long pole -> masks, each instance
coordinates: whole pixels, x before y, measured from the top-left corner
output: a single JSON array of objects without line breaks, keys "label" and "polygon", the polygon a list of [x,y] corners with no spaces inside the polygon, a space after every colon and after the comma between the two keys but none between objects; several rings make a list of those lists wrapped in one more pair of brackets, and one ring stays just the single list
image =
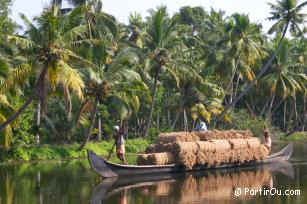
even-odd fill
[{"label": "long pole", "polygon": [[110,157],[112,153],[116,143],[116,141],[115,141],[110,152],[109,153],[107,160],[109,160]]}]

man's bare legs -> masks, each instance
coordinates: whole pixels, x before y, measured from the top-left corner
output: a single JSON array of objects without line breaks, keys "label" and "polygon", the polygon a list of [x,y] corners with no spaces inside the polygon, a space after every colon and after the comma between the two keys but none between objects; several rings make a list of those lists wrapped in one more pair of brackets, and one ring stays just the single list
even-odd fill
[{"label": "man's bare legs", "polygon": [[122,164],[126,165],[127,164],[125,158],[124,154],[120,154],[116,156],[124,163]]}]

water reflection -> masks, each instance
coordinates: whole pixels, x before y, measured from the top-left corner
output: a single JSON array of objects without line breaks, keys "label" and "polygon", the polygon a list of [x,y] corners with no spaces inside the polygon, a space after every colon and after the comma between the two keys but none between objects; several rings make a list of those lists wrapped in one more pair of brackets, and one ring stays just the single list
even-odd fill
[{"label": "water reflection", "polygon": [[75,162],[43,163],[45,162],[28,164],[17,164],[6,166],[0,166],[0,204],[31,204],[35,203],[39,204],[58,203],[89,203],[89,196],[93,188],[97,182],[97,176],[89,168],[87,161],[82,162],[76,161]]},{"label": "water reflection", "polygon": [[[307,142],[295,143],[294,153],[289,163],[276,163],[270,166],[264,166],[260,168],[251,167],[249,168],[225,169],[208,171],[201,171],[191,174],[166,174],[152,175],[137,177],[107,179],[102,181],[100,177],[92,171],[87,161],[51,162],[28,163],[5,165],[0,165],[0,204],[55,204],[74,204],[103,203],[109,204],[125,203],[129,204],[192,203],[266,203],[274,204],[285,203],[307,203]],[[300,189],[303,195],[299,196],[259,196],[255,197],[247,196],[235,197],[233,191],[236,186],[243,187],[256,187],[261,186],[265,188],[275,188],[284,190],[289,189]],[[280,143],[280,147],[274,146],[278,152],[284,145]]]},{"label": "water reflection", "polygon": [[158,203],[160,204],[179,203],[183,204],[188,203],[207,203],[211,201],[252,200],[251,196],[245,195],[235,196],[234,192],[236,188],[248,188],[251,190],[256,190],[260,188],[270,189],[274,186],[273,177],[277,172],[281,173],[290,178],[294,176],[293,167],[288,163],[283,163],[282,166],[278,165],[267,166],[267,165],[257,169],[224,169],[213,171],[205,171],[189,174],[168,174],[152,176],[152,175],[130,178],[106,179],[96,186],[91,196],[91,204],[97,204],[102,202],[109,203],[118,203],[122,204],[133,203]]}]

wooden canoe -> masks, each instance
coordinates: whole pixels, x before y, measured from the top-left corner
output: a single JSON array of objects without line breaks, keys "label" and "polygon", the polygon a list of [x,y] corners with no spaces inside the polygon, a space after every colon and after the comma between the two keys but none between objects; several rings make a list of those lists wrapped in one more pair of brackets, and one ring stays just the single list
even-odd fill
[{"label": "wooden canoe", "polygon": [[230,163],[218,165],[210,166],[202,165],[196,166],[189,170],[188,170],[181,166],[175,164],[163,165],[125,165],[117,164],[110,162],[94,153],[93,151],[88,150],[88,158],[91,168],[97,173],[103,177],[106,178],[122,176],[130,176],[151,174],[164,173],[180,172],[187,171],[195,171],[207,169],[214,169],[234,167],[243,166],[252,166],[261,165],[269,163],[280,162],[288,160],[291,156],[293,151],[293,143],[290,143],[280,151],[270,155],[267,159],[257,161],[253,161],[242,163]]}]

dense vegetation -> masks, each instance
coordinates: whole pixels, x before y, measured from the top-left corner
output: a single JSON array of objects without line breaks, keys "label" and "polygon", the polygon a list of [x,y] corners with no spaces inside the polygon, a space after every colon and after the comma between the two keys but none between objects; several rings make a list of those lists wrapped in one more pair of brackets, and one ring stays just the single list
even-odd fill
[{"label": "dense vegetation", "polygon": [[[76,148],[78,148],[79,144],[50,145],[28,146],[16,146],[12,147],[9,151],[0,151],[0,163],[14,162],[25,161],[60,160],[83,159],[87,158],[87,149],[91,150],[98,154],[108,158],[110,154],[110,160],[114,162],[121,162],[116,156],[114,147],[111,155],[110,152],[114,143],[112,139],[111,141],[94,142],[90,142],[86,145],[86,149],[80,151]],[[145,148],[149,145],[149,141],[142,139],[134,139],[132,140],[128,140],[125,146],[127,151],[127,161],[129,164],[136,163],[137,153],[144,152]]]},{"label": "dense vegetation", "polygon": [[226,17],[224,10],[206,10],[202,7],[183,7],[171,17],[167,12],[167,8],[163,6],[151,10],[145,20],[137,13],[131,14],[127,25],[117,21],[115,17],[103,12],[101,0],[70,0],[72,9],[61,9],[61,0],[51,1],[49,7],[45,8],[39,16],[29,20],[24,14],[20,15],[24,22],[23,30],[9,18],[11,0],[1,0],[0,17],[0,148],[17,147],[36,143],[48,144],[78,143],[81,149],[91,140],[109,140],[114,124],[120,124],[129,134],[128,138],[143,138],[152,139],[161,131],[192,131],[198,118],[205,120],[210,129],[251,128],[255,134],[261,134],[260,130],[265,126],[279,130],[289,134],[296,131],[304,131],[307,120],[306,94],[307,82],[306,70],[307,60],[307,41],[305,35],[306,14],[302,13],[302,9],[307,3],[294,0],[280,0],[270,5],[271,11],[267,19],[275,22],[268,32],[262,30],[261,24],[251,22],[248,15],[236,13]]}]

